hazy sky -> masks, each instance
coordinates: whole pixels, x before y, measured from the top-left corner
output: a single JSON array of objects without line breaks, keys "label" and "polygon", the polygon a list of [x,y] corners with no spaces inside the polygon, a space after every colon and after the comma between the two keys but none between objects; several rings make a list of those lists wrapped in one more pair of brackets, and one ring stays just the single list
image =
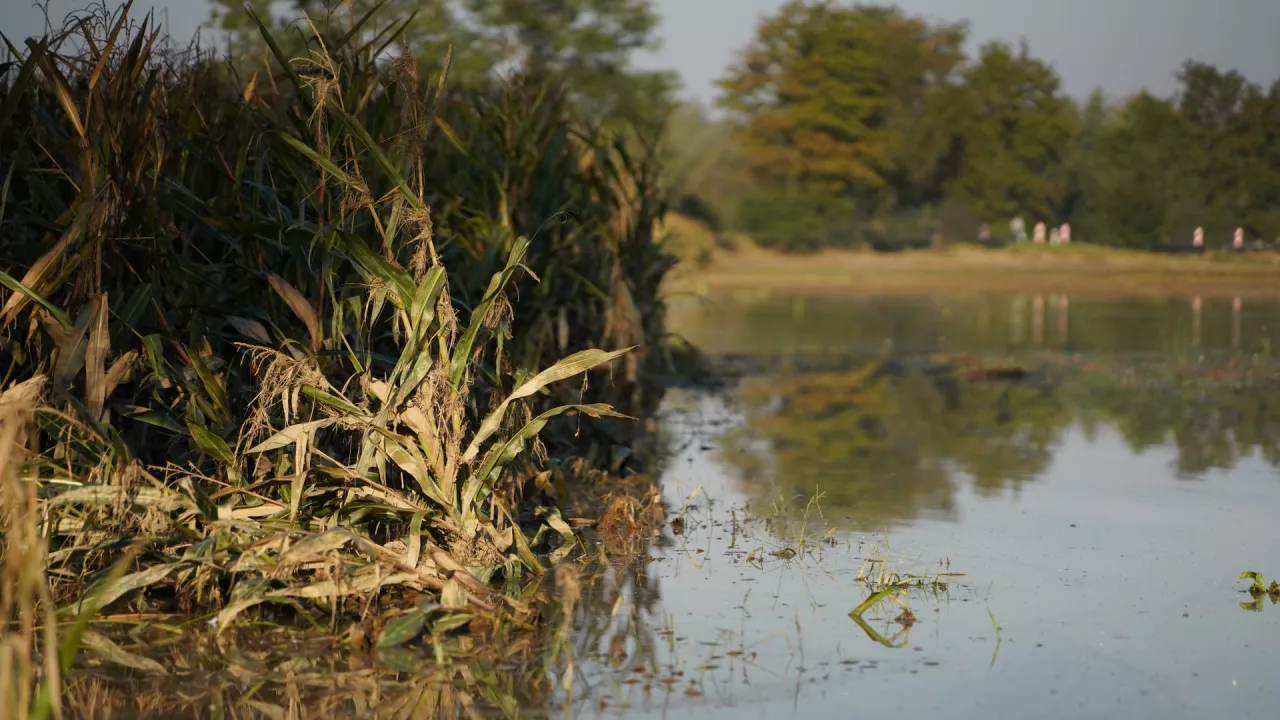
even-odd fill
[{"label": "hazy sky", "polygon": [[[1189,56],[1226,68],[1236,68],[1256,82],[1267,83],[1280,76],[1280,0],[900,0],[897,4],[910,13],[946,20],[968,19],[974,41],[1027,39],[1034,54],[1054,64],[1068,92],[1080,98],[1097,86],[1115,97],[1145,88],[1164,95],[1174,90],[1173,72]],[[637,59],[641,67],[675,69],[682,77],[688,95],[710,101],[715,96],[714,82],[736,51],[751,38],[760,15],[775,10],[785,0],[653,0],[662,15],[662,49]],[[137,8],[167,8],[170,29],[177,38],[189,38],[209,14],[204,0],[134,0]],[[13,39],[40,32],[41,16],[29,0],[0,0],[0,30]],[[87,0],[52,0],[53,17],[61,18],[67,10],[85,7]]]}]

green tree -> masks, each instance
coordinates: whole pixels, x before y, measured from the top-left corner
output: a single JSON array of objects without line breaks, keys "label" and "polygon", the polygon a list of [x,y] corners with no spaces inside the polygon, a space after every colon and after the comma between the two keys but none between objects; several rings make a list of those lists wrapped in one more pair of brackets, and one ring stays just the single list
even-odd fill
[{"label": "green tree", "polygon": [[754,38],[719,84],[723,92],[719,103],[740,121],[739,139],[744,145],[753,172],[774,183],[802,191],[829,194],[864,194],[884,188],[904,142],[903,121],[925,104],[929,89],[961,62],[962,26],[934,27],[895,8],[793,0],[761,23]]},{"label": "green tree", "polygon": [[248,8],[266,23],[270,25],[272,21],[271,0],[210,0],[211,12],[206,27],[220,32],[226,37],[228,53],[233,57],[243,57],[261,46],[260,35],[251,15],[244,8]]},{"label": "green tree", "polygon": [[667,118],[664,136],[665,162],[665,182],[674,210],[704,222],[713,230],[720,231],[733,218],[739,199],[751,190],[751,182],[745,171],[746,160],[726,121],[711,118],[704,107],[696,103],[682,103]]},{"label": "green tree", "polygon": [[658,17],[649,0],[465,0],[466,9],[482,35],[494,49],[499,62],[508,65],[520,64],[537,73],[554,73],[562,78],[587,111],[600,118],[618,115],[658,122],[670,108],[668,99],[676,81],[671,73],[638,71],[630,66],[630,58],[636,51],[655,48]]},{"label": "green tree", "polygon": [[1079,110],[1078,132],[1069,146],[1064,163],[1065,167],[1066,186],[1059,210],[1061,217],[1073,224],[1075,240],[1083,239],[1093,242],[1106,242],[1106,236],[1100,224],[1096,207],[1099,197],[1099,144],[1101,136],[1106,132],[1113,110],[1100,90],[1094,90]]},{"label": "green tree", "polygon": [[1267,242],[1280,241],[1280,78],[1264,92],[1259,88],[1253,88],[1243,106],[1238,127],[1237,144],[1231,149],[1237,161],[1239,177],[1239,205],[1241,212],[1240,223],[1253,235]]},{"label": "green tree", "polygon": [[[525,78],[555,79],[566,87],[582,111],[595,119],[619,118],[657,123],[666,115],[675,81],[670,73],[636,71],[629,64],[633,52],[654,45],[657,18],[649,0],[292,0],[292,24],[299,24],[303,14],[323,33],[332,27],[343,28],[372,12],[362,31],[371,47],[405,47],[427,68],[438,68],[452,47],[451,84],[471,87],[518,69]],[[229,32],[232,51],[260,46],[256,27],[237,0],[214,0],[213,25]],[[251,8],[266,18],[272,2],[251,0]],[[305,35],[310,29],[304,23],[299,27]]]},{"label": "green tree", "polygon": [[1214,210],[1214,230],[1224,235],[1236,226],[1243,226],[1254,236],[1279,232],[1276,204],[1280,190],[1280,167],[1275,143],[1280,136],[1280,90],[1275,83],[1268,92],[1235,71],[1222,71],[1205,63],[1187,61],[1178,76],[1182,86],[1177,100],[1179,112],[1192,127],[1195,142],[1207,160],[1202,170],[1206,181],[1204,204]]},{"label": "green tree", "polygon": [[1024,42],[1017,51],[1002,42],[983,45],[978,60],[964,71],[960,135],[963,148],[960,171],[949,190],[970,203],[980,215],[990,219],[1005,219],[1021,213],[1042,220],[1054,220],[1066,190],[1062,164],[1075,131],[1076,120],[1071,102],[1061,91],[1059,79],[1051,66],[1031,56]]},{"label": "green tree", "polygon": [[1204,222],[1206,211],[1203,183],[1204,152],[1195,142],[1194,128],[1170,101],[1141,92],[1124,104],[1113,121],[1099,134],[1095,148],[1095,191],[1090,201],[1102,239],[1109,244],[1147,247],[1164,243],[1189,243],[1193,227]]}]

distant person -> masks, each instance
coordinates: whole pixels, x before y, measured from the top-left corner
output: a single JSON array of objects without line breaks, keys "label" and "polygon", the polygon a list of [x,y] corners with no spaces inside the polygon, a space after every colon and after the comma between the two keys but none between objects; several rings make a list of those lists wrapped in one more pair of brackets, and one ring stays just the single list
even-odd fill
[{"label": "distant person", "polygon": [[1198,226],[1194,229],[1193,236],[1193,248],[1203,248],[1204,242],[1204,231],[1202,226]]},{"label": "distant person", "polygon": [[1055,246],[1061,244],[1060,228],[1056,226],[1049,231],[1049,244]]},{"label": "distant person", "polygon": [[1063,244],[1070,244],[1071,240],[1071,228],[1069,223],[1063,223],[1059,229],[1060,242]]},{"label": "distant person", "polygon": [[1244,232],[1242,227],[1237,227],[1234,233],[1233,240],[1233,249],[1238,251],[1243,249],[1244,243]]},{"label": "distant person", "polygon": [[1010,223],[1010,228],[1015,241],[1019,243],[1026,242],[1027,238],[1024,220],[1019,216],[1015,216]]},{"label": "distant person", "polygon": [[983,221],[979,228],[978,235],[979,241],[985,243],[990,241],[991,237],[991,230],[989,224]]},{"label": "distant person", "polygon": [[1037,222],[1034,227],[1033,242],[1035,244],[1044,244],[1046,240],[1046,225],[1042,222]]}]

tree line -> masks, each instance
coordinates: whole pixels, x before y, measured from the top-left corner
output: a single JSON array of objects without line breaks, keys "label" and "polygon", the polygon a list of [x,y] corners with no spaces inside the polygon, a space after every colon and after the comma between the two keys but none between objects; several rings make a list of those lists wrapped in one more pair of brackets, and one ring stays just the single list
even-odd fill
[{"label": "tree line", "polygon": [[[655,47],[659,18],[650,0],[291,0],[285,11],[269,0],[250,0],[249,5],[275,28],[282,44],[307,35],[302,19],[321,26],[352,21],[377,9],[364,42],[390,55],[407,50],[432,74],[450,57],[448,83],[456,89],[492,83],[516,69],[525,80],[555,82],[572,97],[576,120],[635,127],[647,141],[663,136],[670,203],[675,209],[706,221],[715,229],[744,231],[765,244],[792,249],[849,245],[879,238],[900,242],[975,240],[985,222],[994,241],[1012,240],[1011,219],[1071,225],[1073,240],[1128,247],[1190,246],[1195,227],[1202,227],[1208,248],[1228,246],[1237,227],[1250,242],[1274,243],[1280,235],[1280,79],[1263,88],[1236,72],[1189,60],[1177,72],[1178,90],[1167,98],[1143,92],[1116,101],[1096,92],[1082,102],[1067,95],[1053,66],[1034,56],[1027,44],[986,43],[969,54],[967,23],[930,21],[891,7],[818,0],[793,0],[765,18],[719,82],[718,114],[677,100],[674,74],[636,70],[629,61],[637,50]],[[267,51],[239,0],[214,0],[213,26],[226,32],[232,54],[248,60]]]},{"label": "tree line", "polygon": [[321,33],[335,27],[361,27],[360,43],[376,50],[380,57],[413,57],[426,74],[437,74],[448,60],[447,85],[454,90],[478,90],[518,75],[530,83],[554,84],[573,96],[575,119],[639,126],[646,130],[657,130],[669,112],[677,83],[673,72],[636,70],[629,61],[635,51],[655,46],[659,18],[649,0],[357,0],[212,0],[209,24],[226,50],[250,72],[256,60],[267,57],[253,13],[271,27],[288,55],[299,51],[313,28]]},{"label": "tree line", "polygon": [[1203,227],[1208,248],[1228,246],[1238,226],[1249,241],[1271,243],[1280,238],[1280,79],[1265,88],[1232,71],[1189,60],[1177,71],[1178,89],[1170,98],[1142,92],[1115,102],[1096,90],[1084,103],[1067,96],[1053,67],[1032,54],[1027,44],[985,43],[971,56],[964,50],[969,32],[965,23],[932,22],[891,7],[846,4],[824,0],[794,0],[766,19],[719,82],[721,118],[713,119],[700,106],[679,107],[670,120],[674,207],[705,220],[716,228],[746,231],[763,243],[792,249],[855,244],[878,236],[906,241],[938,236],[954,242],[976,239],[984,222],[995,239],[1010,239],[1010,219],[1072,225],[1075,240],[1139,248],[1190,244],[1195,227]]}]

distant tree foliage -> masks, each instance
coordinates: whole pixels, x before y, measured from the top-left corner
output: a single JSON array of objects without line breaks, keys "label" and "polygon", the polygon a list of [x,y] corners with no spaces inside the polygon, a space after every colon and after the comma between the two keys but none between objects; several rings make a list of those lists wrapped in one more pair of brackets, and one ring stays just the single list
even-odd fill
[{"label": "distant tree foliage", "polygon": [[792,1],[760,26],[757,36],[722,81],[722,106],[744,120],[738,134],[747,151],[753,171],[764,179],[801,192],[859,195],[885,187],[906,135],[938,84],[947,82],[962,57],[963,26],[932,27],[893,8],[865,6],[844,7],[830,2],[811,3]]},{"label": "distant tree foliage", "polygon": [[[996,239],[1010,240],[1009,220],[1020,215],[1027,225],[1071,223],[1073,240],[1134,247],[1190,244],[1194,227],[1203,226],[1209,248],[1228,246],[1235,227],[1242,227],[1247,240],[1273,243],[1280,239],[1280,79],[1265,89],[1236,73],[1189,60],[1177,74],[1181,88],[1169,99],[1142,93],[1114,102],[1097,93],[1080,103],[1065,95],[1053,67],[1033,56],[1026,44],[985,43],[972,58],[965,55],[966,25],[931,22],[898,9],[828,0],[792,0],[766,18],[720,82],[722,120],[695,113],[681,117],[704,122],[681,132],[730,139],[737,148],[673,141],[680,167],[697,167],[703,183],[717,190],[706,199],[724,222],[777,246],[798,248],[879,238],[919,244],[940,233],[952,240],[973,240],[984,221]],[[726,197],[717,176],[737,177],[737,199]],[[718,172],[712,156],[735,160]]]},{"label": "distant tree foliage", "polygon": [[[288,16],[271,18],[269,0],[250,0],[249,6],[269,23],[298,25],[304,16],[322,29],[332,23],[347,24],[377,9],[364,31],[375,47],[387,46],[392,52],[407,48],[426,68],[437,69],[452,46],[450,83],[472,87],[519,68],[526,77],[553,77],[573,95],[582,110],[601,121],[619,120],[657,124],[670,112],[675,81],[671,73],[640,71],[629,66],[633,52],[654,46],[658,17],[648,0],[291,0]],[[246,54],[262,45],[256,25],[244,11],[242,0],[213,0],[212,26],[227,33],[228,46],[233,54]]]}]

